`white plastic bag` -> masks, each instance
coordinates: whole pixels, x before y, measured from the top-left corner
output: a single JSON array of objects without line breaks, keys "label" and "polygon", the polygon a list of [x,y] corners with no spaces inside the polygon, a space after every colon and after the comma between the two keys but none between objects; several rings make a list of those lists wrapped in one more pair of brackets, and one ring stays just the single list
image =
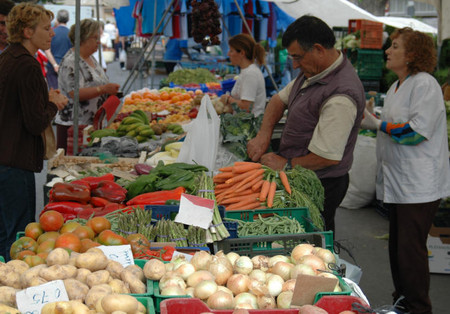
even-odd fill
[{"label": "white plastic bag", "polygon": [[214,171],[219,142],[220,128],[220,120],[212,104],[209,96],[205,95],[202,99],[198,114],[195,120],[191,123],[178,157],[176,162],[183,162],[191,164],[199,164],[207,167],[210,171]]},{"label": "white plastic bag", "polygon": [[121,49],[119,55],[119,61],[122,62],[126,62],[127,60],[127,54],[125,50],[126,49]]}]

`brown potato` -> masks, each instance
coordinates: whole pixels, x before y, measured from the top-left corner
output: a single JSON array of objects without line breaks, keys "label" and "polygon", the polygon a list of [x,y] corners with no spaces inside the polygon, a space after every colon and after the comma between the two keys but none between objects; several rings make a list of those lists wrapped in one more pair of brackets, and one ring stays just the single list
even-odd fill
[{"label": "brown potato", "polygon": [[69,299],[70,300],[76,300],[82,302],[84,302],[87,294],[89,292],[89,288],[88,285],[77,280],[72,278],[70,278],[64,280],[64,285],[66,289]]},{"label": "brown potato", "polygon": [[29,283],[28,287],[32,287],[41,285],[42,284],[49,282],[41,277],[37,276],[38,277],[33,277],[29,282]]},{"label": "brown potato", "polygon": [[77,270],[75,266],[69,265],[60,265],[56,264],[46,268],[41,269],[39,272],[39,276],[43,278],[48,281],[58,280],[62,280],[75,277],[77,273]]},{"label": "brown potato", "polygon": [[112,291],[111,287],[107,284],[101,284],[95,286],[91,288],[87,294],[85,299],[85,303],[90,309],[94,310],[96,305],[97,301],[107,295],[112,293]]},{"label": "brown potato", "polygon": [[129,286],[131,293],[140,294],[146,293],[147,288],[145,284],[137,277],[130,271],[125,269],[121,274],[121,279]]},{"label": "brown potato", "polygon": [[76,261],[76,266],[79,268],[85,268],[91,270],[89,271],[94,271],[101,270],[105,269],[108,264],[108,260],[101,250],[97,249],[102,253],[90,252],[83,253],[77,256]]},{"label": "brown potato", "polygon": [[21,275],[20,273],[15,271],[15,270],[12,266],[8,265],[7,266],[0,269],[0,285],[2,285],[12,287],[17,289],[21,289],[23,288],[21,280]]},{"label": "brown potato", "polygon": [[144,282],[145,284],[146,280],[143,269],[137,265],[130,265],[125,268],[125,269],[132,272],[133,274],[143,282]]},{"label": "brown potato", "polygon": [[87,275],[86,280],[86,284],[91,288],[96,285],[102,284],[106,284],[110,281],[112,280],[110,273],[106,270],[101,270],[93,272],[91,274]]},{"label": "brown potato", "polygon": [[77,272],[77,276],[74,278],[83,283],[86,283],[86,279],[88,275],[92,273],[91,271],[85,268],[79,268]]},{"label": "brown potato", "polygon": [[39,277],[39,273],[40,269],[47,268],[47,265],[45,264],[42,264],[38,265],[28,269],[28,270],[21,274],[20,278],[22,285],[23,288],[26,288],[31,286],[30,282],[36,277]]},{"label": "brown potato", "polygon": [[14,288],[6,286],[1,286],[0,289],[0,303],[2,303],[8,306],[15,307],[16,307],[16,293],[18,290]]},{"label": "brown potato", "polygon": [[107,314],[111,313],[115,311],[122,311],[130,314],[135,313],[138,309],[138,303],[137,299],[132,296],[128,295],[118,294],[111,294],[104,297],[101,302],[102,307]]},{"label": "brown potato", "polygon": [[124,294],[128,294],[130,293],[130,289],[128,287],[122,280],[118,279],[113,279],[107,284],[111,286],[113,294],[114,293]]},{"label": "brown potato", "polygon": [[57,265],[64,265],[68,264],[70,257],[68,251],[62,248],[54,248],[48,255],[46,261],[48,266]]},{"label": "brown potato", "polygon": [[109,260],[107,266],[106,265],[106,270],[109,271],[110,275],[114,278],[117,279],[121,279],[120,274],[124,269],[124,267],[119,262],[111,260]]},{"label": "brown potato", "polygon": [[73,312],[72,307],[69,301],[57,301],[59,302],[54,302],[48,303],[42,307],[41,312],[41,314],[56,314],[54,313],[63,314],[72,314]]},{"label": "brown potato", "polygon": [[7,262],[6,265],[13,267],[15,271],[21,274],[23,273],[31,267],[25,262],[21,260],[11,260]]}]

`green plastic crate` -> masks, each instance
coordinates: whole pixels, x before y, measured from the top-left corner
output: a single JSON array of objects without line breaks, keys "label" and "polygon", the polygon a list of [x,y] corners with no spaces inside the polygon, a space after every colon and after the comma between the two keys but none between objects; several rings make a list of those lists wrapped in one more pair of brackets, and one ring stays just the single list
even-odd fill
[{"label": "green plastic crate", "polygon": [[341,277],[338,276],[339,283],[342,290],[343,291],[337,292],[318,292],[315,297],[314,304],[320,300],[323,296],[333,296],[346,295],[350,295],[352,291],[352,290]]},{"label": "green plastic crate", "polygon": [[[145,297],[149,297],[153,296],[154,293],[153,288],[153,283],[151,280],[147,279],[147,283],[146,284],[147,288],[147,292],[144,294],[129,294],[135,297],[141,297],[141,296]],[[134,259],[134,263],[142,269],[143,269],[145,264],[148,260],[140,259]]]},{"label": "green plastic crate", "polygon": [[155,305],[156,312],[160,312],[160,303],[165,300],[167,299],[176,298],[190,298],[190,296],[189,295],[177,296],[164,296],[160,295],[159,282],[160,281],[153,281],[153,289],[154,293],[153,298]]},{"label": "green plastic crate", "polygon": [[373,80],[380,79],[383,74],[384,54],[384,50],[368,49],[358,49],[352,50],[347,50],[347,55],[357,72],[360,79],[363,80]]},{"label": "green plastic crate", "polygon": [[[325,239],[325,246],[321,246],[333,251],[333,231],[321,231],[316,228],[312,222],[310,214],[308,208],[301,207],[303,208],[288,208],[270,209],[248,210],[241,210],[225,211],[225,218],[237,219],[245,221],[253,221],[258,218],[258,215],[266,216],[276,214],[280,216],[286,216],[292,219],[296,219],[303,227],[306,233],[318,233],[323,235]],[[231,239],[227,239],[222,241],[232,240]]]},{"label": "green plastic crate", "polygon": [[137,300],[146,307],[147,312],[145,313],[150,314],[156,314],[153,299],[150,297],[136,297]]},{"label": "green plastic crate", "polygon": [[25,236],[25,232],[23,231],[19,231],[21,232],[17,232],[16,236],[16,240],[18,240],[20,238]]},{"label": "green plastic crate", "polygon": [[2,256],[0,256],[0,262],[3,262],[4,264],[5,260],[3,256]]}]

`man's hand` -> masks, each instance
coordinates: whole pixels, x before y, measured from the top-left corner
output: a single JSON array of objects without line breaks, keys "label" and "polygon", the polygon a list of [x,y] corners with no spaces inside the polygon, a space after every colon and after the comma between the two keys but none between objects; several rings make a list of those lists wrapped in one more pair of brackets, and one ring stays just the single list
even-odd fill
[{"label": "man's hand", "polygon": [[287,160],[287,159],[274,153],[267,153],[262,156],[260,162],[264,165],[268,166],[274,170],[281,170],[285,167]]},{"label": "man's hand", "polygon": [[255,162],[259,161],[261,157],[267,150],[269,146],[270,142],[270,137],[268,138],[258,133],[256,137],[247,142],[247,152],[250,159]]},{"label": "man's hand", "polygon": [[51,89],[50,88],[49,95],[49,100],[52,102],[57,106],[58,110],[62,110],[67,104],[68,102],[68,98],[62,94],[61,94],[59,90]]},{"label": "man's hand", "polygon": [[365,109],[364,113],[364,117],[361,123],[361,126],[359,126],[363,129],[375,130],[379,130],[381,125],[381,120],[377,118],[366,109]]}]

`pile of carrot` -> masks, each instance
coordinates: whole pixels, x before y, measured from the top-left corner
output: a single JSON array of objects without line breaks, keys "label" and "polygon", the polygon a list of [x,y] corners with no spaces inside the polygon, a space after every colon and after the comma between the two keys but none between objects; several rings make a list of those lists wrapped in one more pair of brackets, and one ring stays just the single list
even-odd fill
[{"label": "pile of carrot", "polygon": [[[232,166],[221,168],[219,173],[213,178],[215,185],[215,195],[218,204],[225,206],[226,210],[245,210],[267,208],[273,207],[273,201],[277,187],[274,172],[271,168],[263,167],[261,163],[247,162],[235,162]],[[291,195],[291,191],[287,176],[282,170],[278,174],[281,182],[286,191]]]}]

